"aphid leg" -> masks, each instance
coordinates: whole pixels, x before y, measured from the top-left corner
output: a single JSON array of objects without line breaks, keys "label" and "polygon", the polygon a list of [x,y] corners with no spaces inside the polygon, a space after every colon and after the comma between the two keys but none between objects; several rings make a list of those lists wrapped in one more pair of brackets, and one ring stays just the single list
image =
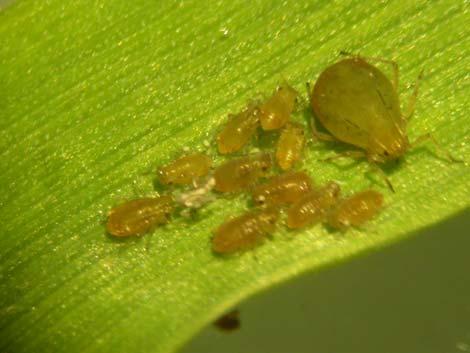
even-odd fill
[{"label": "aphid leg", "polygon": [[371,172],[378,174],[385,182],[389,188],[394,194],[395,192],[395,190],[391,182],[385,173],[377,164],[371,162],[369,163]]},{"label": "aphid leg", "polygon": [[378,62],[390,65],[392,66],[393,74],[393,78],[392,83],[396,91],[398,89],[399,81],[399,68],[397,63],[393,60],[386,59],[378,57],[364,57],[357,54],[353,54],[349,52],[345,51],[341,51],[339,55],[354,57],[363,59],[367,61],[371,61]]},{"label": "aphid leg", "polygon": [[462,163],[465,160],[458,159],[454,157],[445,149],[441,146],[438,142],[430,133],[425,133],[427,134],[422,135],[416,139],[413,143],[410,144],[410,148],[413,148],[425,142],[430,141],[434,144],[439,153],[445,156],[449,161]]},{"label": "aphid leg", "polygon": [[366,158],[367,156],[365,152],[361,151],[357,150],[359,151],[345,151],[337,154],[333,156],[328,157],[324,159],[321,160],[324,161],[329,161],[340,158],[349,157],[355,159],[359,159]]},{"label": "aphid leg", "polygon": [[406,114],[403,115],[403,119],[408,122],[412,116],[414,112],[417,99],[419,91],[420,82],[422,78],[423,74],[423,69],[418,76],[414,84],[414,89],[412,94],[409,99],[408,106],[406,110]]},{"label": "aphid leg", "polygon": [[310,124],[312,132],[313,137],[319,141],[322,141],[331,142],[338,141],[331,135],[326,133],[320,132],[316,129],[315,120],[313,117],[311,120],[310,118]]}]

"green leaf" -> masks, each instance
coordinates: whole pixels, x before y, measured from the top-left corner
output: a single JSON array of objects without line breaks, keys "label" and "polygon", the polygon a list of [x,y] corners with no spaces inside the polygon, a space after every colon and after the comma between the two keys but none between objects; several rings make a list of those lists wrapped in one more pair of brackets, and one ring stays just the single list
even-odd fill
[{"label": "green leaf", "polygon": [[[139,239],[118,242],[106,236],[103,224],[107,210],[121,200],[153,191],[152,177],[144,174],[179,154],[184,147],[203,149],[230,112],[239,111],[249,99],[268,94],[285,78],[303,93],[305,81],[314,80],[323,68],[337,60],[339,50],[395,59],[400,64],[402,101],[407,101],[407,83],[412,83],[423,68],[425,74],[414,119],[408,128],[411,139],[431,131],[443,147],[457,156],[468,160],[470,128],[468,121],[468,6],[463,2],[436,1],[394,2],[316,1],[309,4],[295,1],[154,2],[149,0],[127,1],[19,1],[0,13],[0,146],[1,160],[0,228],[0,348],[9,352],[173,352],[200,329],[233,304],[254,293],[306,271],[313,271],[410,236],[418,229],[440,222],[469,206],[469,166],[436,158],[431,145],[413,150],[389,176],[398,192],[392,195],[383,187],[387,206],[382,214],[363,228],[342,234],[330,233],[320,226],[292,234],[281,228],[272,241],[253,251],[227,259],[216,258],[210,251],[211,230],[226,218],[247,208],[247,197],[220,199],[202,210],[195,221],[177,217],[171,224]],[[303,166],[320,183],[333,179],[341,181],[346,194],[370,186],[371,180],[363,176],[368,164],[323,163],[317,160],[332,154],[331,145],[309,145]]]}]

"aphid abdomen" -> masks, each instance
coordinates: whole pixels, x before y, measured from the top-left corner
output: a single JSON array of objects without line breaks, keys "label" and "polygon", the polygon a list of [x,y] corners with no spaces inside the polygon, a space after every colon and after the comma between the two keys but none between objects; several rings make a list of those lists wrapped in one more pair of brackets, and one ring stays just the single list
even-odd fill
[{"label": "aphid abdomen", "polygon": [[217,253],[231,253],[239,250],[243,250],[251,248],[257,245],[263,239],[263,234],[253,219],[249,219],[245,218],[241,219],[232,220],[225,223],[216,230],[213,240],[213,250]]},{"label": "aphid abdomen", "polygon": [[301,156],[305,141],[304,131],[303,127],[299,124],[292,123],[285,127],[282,132],[279,138],[276,149],[276,159],[279,166],[282,170],[287,170],[291,169],[296,162],[301,158]]},{"label": "aphid abdomen", "polygon": [[144,198],[129,201],[113,208],[109,213],[108,219],[106,227],[108,233],[114,236],[120,237],[124,237],[144,234],[152,229],[156,225],[167,223],[168,220],[173,210],[173,200],[171,196],[162,196],[155,198]]},{"label": "aphid abdomen", "polygon": [[224,154],[232,153],[237,151],[247,144],[255,133],[259,123],[258,109],[250,106],[239,114],[235,115],[231,115],[230,119],[218,135],[217,138],[218,149],[219,153]]},{"label": "aphid abdomen", "polygon": [[290,119],[290,117],[294,109],[298,92],[288,85],[285,84],[278,87],[271,97],[259,107],[260,111],[260,120],[263,130],[274,130],[282,128]]},{"label": "aphid abdomen", "polygon": [[322,72],[316,82],[310,98],[313,111],[322,124],[336,139],[354,145],[371,153],[382,153],[385,148],[395,140],[402,139],[401,135],[405,133],[400,109],[398,96],[390,80],[379,70],[360,58],[353,58],[339,61],[326,69]]},{"label": "aphid abdomen", "polygon": [[304,196],[312,190],[312,182],[310,177],[304,172],[296,172],[294,173],[286,173],[272,178],[266,183],[257,186],[252,193],[253,200],[256,205],[276,206],[294,203]]},{"label": "aphid abdomen", "polygon": [[179,184],[181,185],[190,184],[195,180],[200,177],[207,175],[212,165],[212,161],[210,157],[202,153],[194,153],[179,158],[159,169],[158,174],[160,183],[165,185],[172,184]]},{"label": "aphid abdomen", "polygon": [[287,226],[292,229],[302,228],[309,225],[313,225],[322,221],[325,217],[327,212],[337,201],[340,192],[340,188],[338,184],[333,182],[331,182],[322,188],[311,192],[292,205],[287,212]]},{"label": "aphid abdomen", "polygon": [[254,184],[259,178],[265,175],[271,166],[271,159],[269,154],[261,154],[251,157],[244,157],[228,161],[215,169],[214,174],[215,183],[214,190],[221,192],[236,192],[247,188]]},{"label": "aphid abdomen", "polygon": [[371,219],[379,212],[383,204],[383,196],[379,192],[372,190],[367,190],[355,194],[339,202],[337,206],[331,210],[328,216],[328,222],[330,226],[340,230],[344,230],[351,226],[359,226]]},{"label": "aphid abdomen", "polygon": [[227,254],[242,250],[246,250],[252,248],[261,243],[266,235],[272,233],[275,229],[275,223],[277,222],[278,214],[277,210],[269,209],[260,211],[252,211],[227,221],[217,228],[214,232],[214,236],[212,242],[213,251],[220,254]]}]

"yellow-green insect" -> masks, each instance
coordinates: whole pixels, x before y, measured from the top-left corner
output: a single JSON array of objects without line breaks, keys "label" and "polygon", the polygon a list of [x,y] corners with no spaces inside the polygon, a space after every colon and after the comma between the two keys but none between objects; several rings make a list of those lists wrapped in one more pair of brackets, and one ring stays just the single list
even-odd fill
[{"label": "yellow-green insect", "polygon": [[[373,164],[394,160],[404,155],[409,148],[429,139],[437,145],[436,141],[428,134],[421,136],[414,143],[409,142],[407,134],[407,124],[414,111],[418,90],[420,76],[417,81],[406,112],[402,113],[397,92],[398,80],[398,66],[394,61],[372,58],[367,59],[357,56],[353,56],[342,60],[328,67],[322,72],[317,80],[313,89],[309,92],[311,105],[316,117],[331,135],[317,132],[314,123],[312,125],[314,136],[324,140],[338,140],[355,146],[362,150],[351,151],[341,154],[357,158],[365,157]],[[367,61],[376,61],[391,64],[394,70],[394,78],[392,82],[377,68]],[[386,177],[382,174],[392,190],[393,188]]]},{"label": "yellow-green insect", "polygon": [[252,248],[261,243],[265,237],[273,233],[279,216],[279,210],[272,208],[257,210],[248,212],[238,217],[229,219],[215,230],[212,242],[213,252],[221,254],[228,254]]},{"label": "yellow-green insect", "polygon": [[290,119],[290,117],[295,107],[296,101],[298,94],[296,90],[286,83],[278,87],[271,97],[267,99],[264,103],[259,106],[260,114],[260,120],[263,130],[274,130],[282,128]]},{"label": "yellow-green insect", "polygon": [[269,181],[254,188],[252,195],[254,203],[258,206],[279,206],[285,204],[290,204],[294,203],[307,194],[312,190],[312,181],[309,175],[304,172],[292,172],[279,175],[272,178]]},{"label": "yellow-green insect", "polygon": [[337,203],[340,193],[340,187],[336,182],[331,182],[321,188],[313,190],[291,206],[287,213],[287,226],[292,229],[296,229],[301,228],[321,222],[324,220],[330,208]]},{"label": "yellow-green insect", "polygon": [[193,183],[198,178],[207,175],[212,165],[212,161],[210,157],[202,153],[195,153],[183,156],[160,168],[157,173],[160,183],[166,185],[177,184],[184,185]]},{"label": "yellow-green insect", "polygon": [[148,232],[158,225],[167,223],[173,210],[173,201],[172,197],[168,195],[164,195],[156,198],[144,198],[128,201],[111,209],[108,216],[108,220],[106,226],[107,232],[112,235],[118,237],[126,237],[130,236],[141,235]]},{"label": "yellow-green insect", "polygon": [[292,168],[297,161],[301,158],[302,152],[305,142],[305,136],[303,127],[299,124],[295,123],[289,123],[282,131],[278,140],[276,148],[276,159],[277,163],[282,170],[288,170]]},{"label": "yellow-green insect", "polygon": [[372,190],[365,190],[340,201],[330,212],[328,216],[328,224],[333,227],[340,230],[345,230],[351,226],[359,226],[371,219],[381,210],[383,203],[383,196],[379,192]]},{"label": "yellow-green insect", "polygon": [[261,153],[253,156],[242,157],[237,159],[233,159],[223,164],[215,169],[214,174],[215,183],[214,190],[221,192],[234,192],[242,190],[252,186],[259,178],[265,176],[269,170],[272,164],[270,155],[266,153]]},{"label": "yellow-green insect", "polygon": [[258,109],[253,105],[249,105],[246,109],[236,115],[230,114],[229,116],[229,120],[218,135],[217,138],[218,151],[222,154],[227,154],[235,152],[241,149],[246,144],[247,144],[255,133],[259,123],[259,118]]}]

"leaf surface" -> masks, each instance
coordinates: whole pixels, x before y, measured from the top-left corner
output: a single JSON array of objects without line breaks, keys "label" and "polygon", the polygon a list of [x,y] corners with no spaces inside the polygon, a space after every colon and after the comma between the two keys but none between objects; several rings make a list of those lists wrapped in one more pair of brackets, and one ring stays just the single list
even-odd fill
[{"label": "leaf surface", "polygon": [[[302,92],[306,81],[313,81],[326,66],[336,61],[340,50],[395,59],[401,66],[401,100],[406,103],[409,87],[423,68],[425,72],[416,112],[408,130],[411,140],[430,131],[443,147],[464,160],[469,158],[468,81],[469,54],[468,5],[463,2],[434,1],[394,2],[319,1],[308,3],[293,1],[154,2],[149,0],[125,1],[19,1],[0,13],[0,233],[0,349],[9,352],[173,352],[221,312],[253,293],[307,271],[313,271],[410,236],[418,229],[435,224],[469,207],[470,178],[468,165],[437,159],[430,144],[414,150],[388,175],[398,191],[392,195],[383,187],[387,207],[379,217],[362,228],[342,234],[330,233],[320,226],[293,234],[281,229],[272,240],[253,252],[222,260],[210,252],[211,230],[226,218],[247,208],[247,197],[216,200],[191,221],[178,216],[166,227],[158,229],[150,236],[118,242],[106,236],[103,224],[108,209],[120,201],[153,192],[152,177],[145,174],[180,154],[183,148],[203,149],[206,141],[213,143],[215,134],[230,112],[238,112],[250,99],[269,94],[284,78]],[[364,176],[368,164],[325,163],[318,160],[331,155],[333,145],[309,144],[302,165],[320,184],[332,179],[341,181],[345,194],[371,186],[371,180]],[[301,112],[295,118],[304,122]]]}]

